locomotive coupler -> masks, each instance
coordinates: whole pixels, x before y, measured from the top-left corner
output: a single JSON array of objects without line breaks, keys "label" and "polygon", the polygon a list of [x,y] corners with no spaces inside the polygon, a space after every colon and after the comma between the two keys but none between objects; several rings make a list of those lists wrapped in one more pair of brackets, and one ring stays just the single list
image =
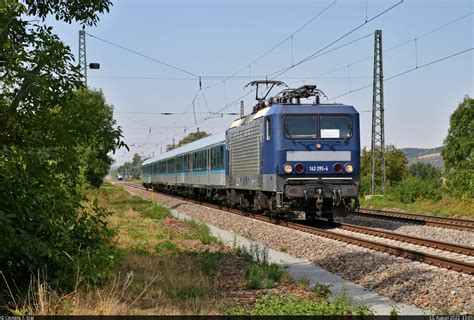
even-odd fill
[{"label": "locomotive coupler", "polygon": [[316,197],[316,214],[319,216],[323,215],[322,214],[323,198],[322,195],[322,189],[316,189],[315,195]]}]

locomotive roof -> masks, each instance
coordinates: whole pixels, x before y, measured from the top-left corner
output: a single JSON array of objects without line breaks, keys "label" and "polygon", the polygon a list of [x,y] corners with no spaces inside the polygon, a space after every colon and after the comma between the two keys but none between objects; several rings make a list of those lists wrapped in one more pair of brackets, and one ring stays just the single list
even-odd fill
[{"label": "locomotive roof", "polygon": [[182,154],[187,153],[221,143],[225,141],[225,132],[216,134],[212,134],[209,136],[195,141],[167,152],[151,158],[143,162],[143,165],[147,164],[172,157]]},{"label": "locomotive roof", "polygon": [[238,119],[232,122],[228,128],[229,129],[233,128],[238,127],[243,124],[248,123],[256,119],[266,116],[276,114],[295,114],[302,113],[335,114],[339,113],[344,114],[358,114],[357,110],[353,106],[340,104],[289,104],[282,104],[278,103],[271,106],[272,107],[267,107],[260,110],[241,119]]}]

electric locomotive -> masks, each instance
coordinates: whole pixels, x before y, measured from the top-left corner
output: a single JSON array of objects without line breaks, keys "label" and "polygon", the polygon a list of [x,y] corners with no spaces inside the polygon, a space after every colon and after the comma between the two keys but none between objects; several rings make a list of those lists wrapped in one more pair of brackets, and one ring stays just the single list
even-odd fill
[{"label": "electric locomotive", "polygon": [[[359,114],[353,106],[338,104],[322,104],[319,97],[325,94],[313,85],[307,85],[294,89],[285,89],[275,96],[267,99],[269,92],[276,86],[286,86],[283,82],[265,80],[251,82],[256,88],[257,103],[250,114],[232,122],[226,131],[225,138],[218,135],[199,140],[144,163],[145,186],[179,194],[216,201],[231,207],[238,207],[244,210],[280,216],[289,219],[315,219],[322,217],[330,219],[345,215],[359,207],[358,197],[360,182],[360,155]],[[267,87],[263,97],[258,94],[263,85]],[[154,164],[157,174],[149,174]]]}]

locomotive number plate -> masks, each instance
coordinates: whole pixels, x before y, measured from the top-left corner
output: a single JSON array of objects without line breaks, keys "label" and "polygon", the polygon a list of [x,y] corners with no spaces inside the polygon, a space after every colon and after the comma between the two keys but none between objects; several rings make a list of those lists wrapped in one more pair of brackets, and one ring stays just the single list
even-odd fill
[{"label": "locomotive number plate", "polygon": [[315,172],[319,172],[328,171],[328,166],[309,166],[309,171]]}]

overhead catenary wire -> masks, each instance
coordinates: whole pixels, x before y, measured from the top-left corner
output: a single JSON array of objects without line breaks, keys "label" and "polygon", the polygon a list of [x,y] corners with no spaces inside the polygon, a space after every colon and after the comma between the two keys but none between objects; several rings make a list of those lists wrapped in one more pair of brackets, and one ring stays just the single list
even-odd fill
[{"label": "overhead catenary wire", "polygon": [[372,21],[392,10],[404,2],[404,0],[400,0],[400,1],[388,8],[379,13],[373,17],[360,24],[328,44],[320,49],[304,58],[293,65],[279,70],[274,72],[267,75],[267,78],[271,78],[274,79],[294,68],[306,62],[315,56],[322,52],[336,43],[350,35]]},{"label": "overhead catenary wire", "polygon": [[102,38],[91,34],[87,32],[86,31],[86,35],[87,35],[98,40],[119,48],[121,49],[142,57],[160,64],[168,67],[195,77],[199,79],[201,77],[195,73],[173,65],[168,63],[161,60],[156,59],[147,55],[134,50],[115,43],[111,41]]},{"label": "overhead catenary wire", "polygon": [[[466,49],[441,58],[435,60],[418,66],[401,72],[383,79],[383,82],[385,82],[401,76],[423,68],[452,58],[468,52],[474,50],[474,46],[470,48]],[[328,98],[328,102],[336,99],[353,93],[367,88],[372,87],[373,83],[366,85],[350,91],[344,93],[334,97]]]},{"label": "overhead catenary wire", "polygon": [[[416,37],[404,41],[396,45],[389,48],[383,50],[383,53],[387,53],[394,50],[411,43],[434,33],[461,20],[466,18],[474,14],[474,11],[464,15],[441,25],[431,30],[416,36]],[[347,66],[351,66],[373,59],[373,54],[364,58],[360,59],[348,64],[343,65],[326,72],[321,73],[309,78],[314,79],[322,79],[322,77],[340,70],[347,68]]]},{"label": "overhead catenary wire", "polygon": [[[274,79],[290,70],[291,69],[311,59],[338,42],[361,28],[367,24],[388,12],[392,10],[399,5],[405,1],[401,0],[400,1],[369,19],[363,23],[357,26],[343,35],[338,38],[312,54],[301,60],[292,66],[286,68],[280,72],[275,76],[271,78]],[[216,112],[218,113],[240,102],[241,99],[247,96],[251,93],[255,91],[255,88],[247,93],[238,98],[231,103],[227,104]],[[207,117],[199,122],[195,122],[195,125],[191,127],[195,127],[201,123],[210,119],[212,117]],[[205,88],[207,89],[214,86],[218,84],[226,81],[226,78],[224,80],[212,86]],[[234,75],[240,72],[248,67],[246,64],[245,68],[238,71]],[[266,76],[267,79],[273,74]],[[364,36],[363,38],[368,36]]]}]

